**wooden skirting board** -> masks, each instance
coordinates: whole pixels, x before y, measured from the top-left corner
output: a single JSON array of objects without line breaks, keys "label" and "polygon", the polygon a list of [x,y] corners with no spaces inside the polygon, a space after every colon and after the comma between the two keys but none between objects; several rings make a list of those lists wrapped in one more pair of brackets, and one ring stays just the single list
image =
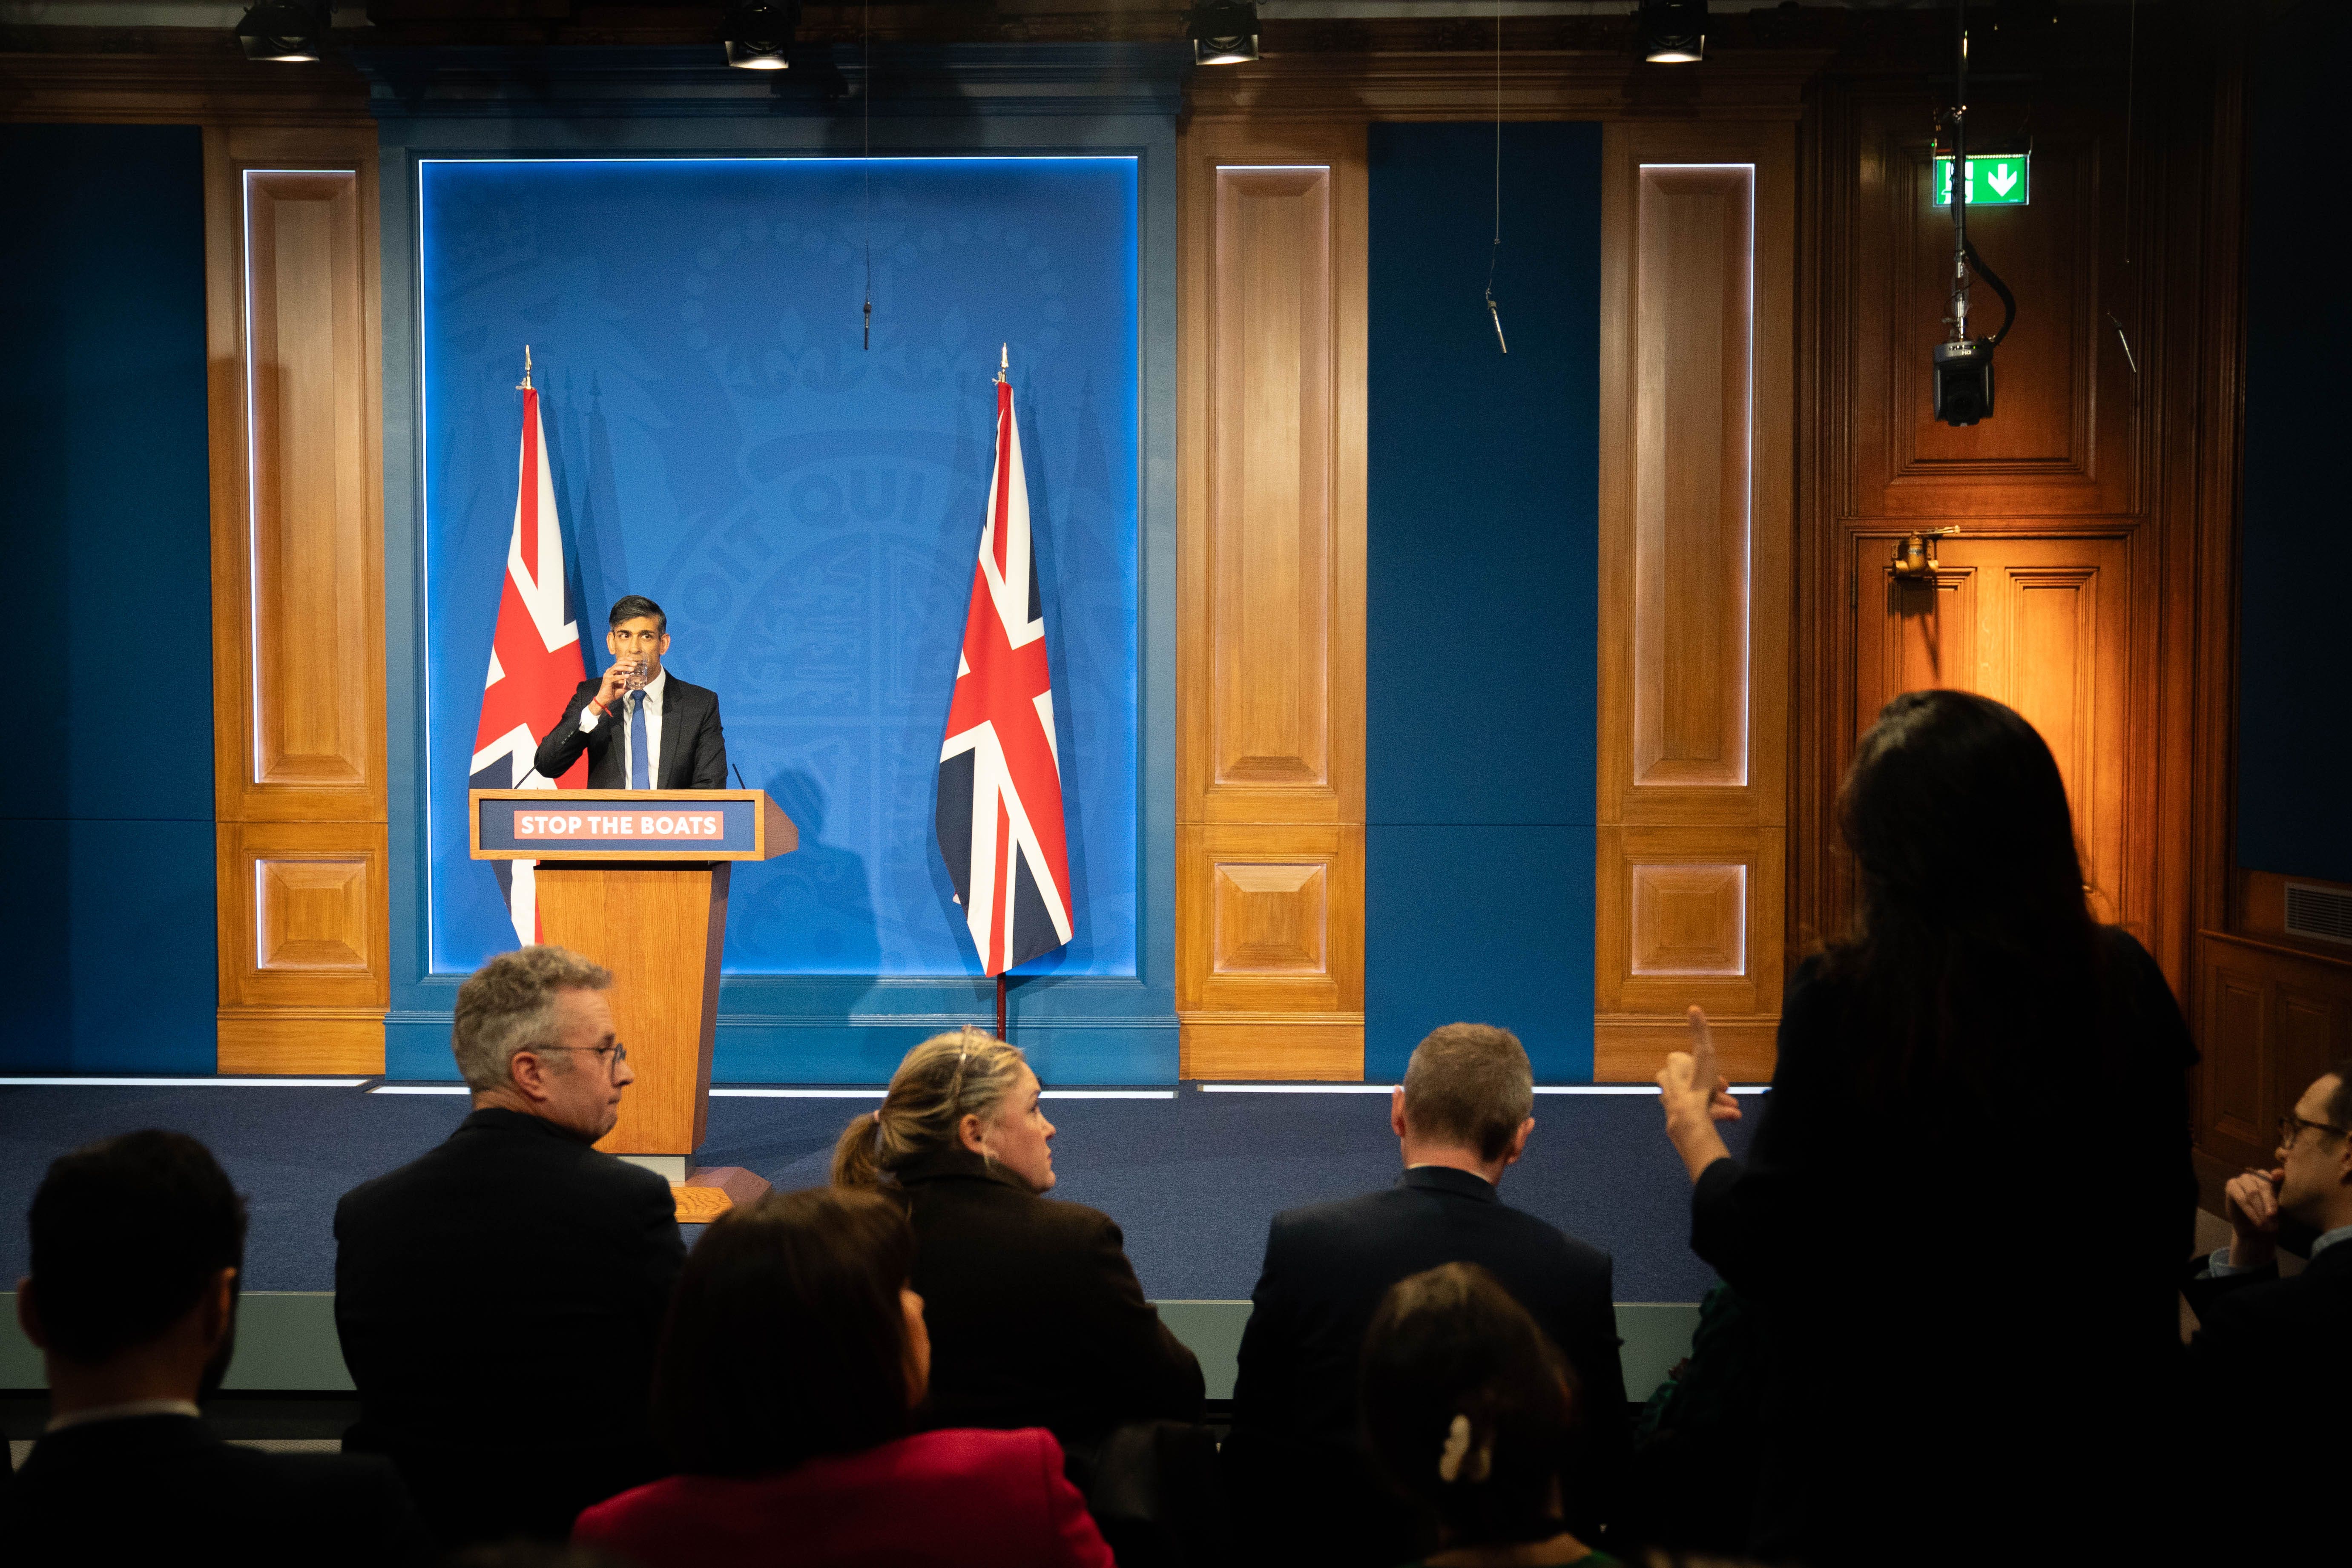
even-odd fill
[{"label": "wooden skirting board", "polygon": [[323,1073],[380,1076],[385,1071],[384,1012],[382,1008],[223,1009],[217,1011],[216,1071],[222,1074],[277,1074]]},{"label": "wooden skirting board", "polygon": [[[1630,1018],[1614,1021],[1604,1016],[1595,1020],[1594,1074],[1595,1082],[1652,1082],[1670,1052],[1689,1049],[1689,1030],[1682,1019]],[[1770,1080],[1776,1058],[1777,1018],[1710,1018],[1710,1028],[1723,1075],[1736,1084],[1765,1083]]]},{"label": "wooden skirting board", "polygon": [[1180,1017],[1180,1076],[1186,1079],[1262,1079],[1356,1082],[1363,1079],[1365,1031],[1360,1014],[1347,1018],[1297,1021],[1285,1017]]}]

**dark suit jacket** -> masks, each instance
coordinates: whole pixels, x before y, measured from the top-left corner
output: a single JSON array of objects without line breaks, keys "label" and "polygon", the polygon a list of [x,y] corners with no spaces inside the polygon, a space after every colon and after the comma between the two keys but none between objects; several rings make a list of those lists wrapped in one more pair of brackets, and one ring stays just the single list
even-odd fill
[{"label": "dark suit jacket", "polygon": [[336,1318],[343,1356],[359,1393],[362,1415],[345,1438],[347,1449],[386,1453],[398,1465],[427,1521],[447,1543],[518,1531],[562,1541],[578,1510],[665,1471],[649,1436],[647,1407],[655,1348],[684,1251],[669,1188],[657,1175],[598,1152],[571,1132],[533,1116],[497,1109],[475,1110],[445,1142],[411,1163],[348,1192],[337,1208]]},{"label": "dark suit jacket", "polygon": [[[724,739],[716,693],[668,673],[663,693],[660,753],[651,786],[659,789],[714,789],[726,787],[728,773]],[[534,763],[539,773],[552,783],[586,751],[590,760],[586,788],[624,789],[629,787],[624,766],[624,748],[614,742],[625,724],[625,710],[616,710],[599,720],[593,731],[581,731],[579,717],[600,688],[601,679],[592,679],[581,682],[559,722],[540,743]]]},{"label": "dark suit jacket", "polygon": [[95,1422],[41,1436],[21,1471],[0,1492],[0,1559],[29,1568],[50,1564],[84,1568],[180,1563],[406,1565],[431,1562],[432,1544],[392,1468],[378,1458],[272,1454],[220,1441],[189,1415],[159,1415]]},{"label": "dark suit jacket", "polygon": [[2352,1331],[2352,1241],[2338,1241],[2314,1257],[2299,1276],[2282,1279],[2274,1265],[2222,1279],[2197,1279],[2204,1259],[2194,1261],[2181,1286],[2200,1323],[2188,1349],[2192,1417],[2204,1467],[2218,1466],[2227,1451],[2252,1454],[2260,1493],[2238,1506],[2199,1510],[2219,1526],[2210,1545],[2218,1559],[2281,1563],[2341,1561],[2346,1550],[2340,1511],[2334,1504],[2352,1469],[2352,1437],[2347,1435],[2345,1412],[2352,1406],[2352,1364],[2344,1352]]},{"label": "dark suit jacket", "polygon": [[[1785,996],[1774,1078],[1746,1160],[1717,1160],[1694,1185],[1692,1246],[1756,1310],[1768,1344],[1757,1514],[1748,1555],[1826,1568],[1885,1563],[1887,1541],[1902,1540],[1909,1568],[1980,1562],[1988,1540],[2044,1561],[2165,1561],[2174,1541],[2135,1539],[2137,1531],[2169,1531],[2180,1510],[2166,1473],[2183,1446],[2168,1429],[2179,1417],[2179,1269],[2191,1245],[2196,1185],[2189,1155],[2187,1075],[2196,1055],[2161,971],[2129,934],[2110,929],[2083,1021],[2054,1026],[2060,998],[2001,1020],[2002,1041],[1969,1042],[1975,1074],[1906,1090],[1890,1110],[1866,1091],[1890,1047],[1855,993],[1814,959],[1801,966]],[[2037,1173],[2053,1175],[2074,1201],[2054,1248],[2019,1229]],[[1969,1521],[1966,1528],[1919,1528],[1931,1520]]]},{"label": "dark suit jacket", "polygon": [[1397,1281],[1448,1262],[1475,1262],[1490,1269],[1540,1324],[1571,1364],[1580,1384],[1585,1421],[1575,1473],[1566,1478],[1570,1526],[1588,1542],[1624,1462],[1631,1432],[1612,1304],[1612,1265],[1610,1256],[1501,1201],[1496,1188],[1470,1173],[1427,1166],[1405,1171],[1390,1191],[1291,1210],[1274,1218],[1239,1356],[1232,1431],[1222,1452],[1238,1536],[1271,1560],[1392,1564],[1430,1548],[1418,1521],[1378,1480],[1359,1437],[1358,1373],[1362,1338],[1383,1295]]},{"label": "dark suit jacket", "polygon": [[1121,1229],[1103,1213],[1078,1205],[1040,1197],[971,1152],[945,1151],[921,1157],[894,1173],[918,1241],[913,1288],[923,1299],[932,1349],[929,1424],[936,1427],[1047,1427],[1066,1446],[1089,1440],[1118,1423],[1159,1418],[1198,1422],[1203,1411],[1204,1382],[1197,1359],[1158,1319],[1124,1254]]}]

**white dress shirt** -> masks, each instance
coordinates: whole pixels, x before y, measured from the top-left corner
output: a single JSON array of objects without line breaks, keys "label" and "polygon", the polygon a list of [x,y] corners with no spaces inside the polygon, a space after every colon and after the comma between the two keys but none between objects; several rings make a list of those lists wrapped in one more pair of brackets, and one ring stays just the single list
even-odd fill
[{"label": "white dress shirt", "polygon": [[[646,776],[650,787],[660,788],[659,767],[662,752],[662,704],[667,673],[665,666],[641,691],[644,700],[648,752]],[[632,775],[628,703],[637,698],[640,692],[623,692],[617,700],[616,710],[611,716],[620,727],[619,736],[623,787],[627,787]],[[582,710],[578,729],[583,733],[592,733],[602,722],[592,700]]]},{"label": "white dress shirt", "polygon": [[[2254,1271],[2252,1268],[2232,1264],[2231,1260],[2231,1247],[2226,1244],[2209,1256],[2205,1277],[2223,1278]],[[2352,1226],[2336,1227],[2321,1234],[2312,1242],[2306,1260],[2316,1258],[2326,1248],[2352,1237]]]}]

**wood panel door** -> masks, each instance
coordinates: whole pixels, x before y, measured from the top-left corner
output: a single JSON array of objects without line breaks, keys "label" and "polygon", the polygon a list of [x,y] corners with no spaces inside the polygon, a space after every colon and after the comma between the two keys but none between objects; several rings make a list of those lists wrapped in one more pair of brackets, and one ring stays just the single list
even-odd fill
[{"label": "wood panel door", "polygon": [[2131,595],[2129,542],[2123,537],[1963,536],[1940,542],[1939,568],[1933,583],[1895,578],[1891,568],[1892,537],[1860,533],[1854,539],[1855,658],[1852,736],[1859,739],[1886,701],[1906,691],[1948,688],[1979,692],[2011,705],[2034,725],[2052,750],[2067,786],[2078,846],[2099,919],[2113,921],[2126,906],[2126,692]]},{"label": "wood panel door", "polygon": [[217,1065],[220,1072],[382,1072],[389,993],[388,789],[382,500],[376,143],[373,128],[214,128],[206,129],[218,973]]},{"label": "wood panel door", "polygon": [[1782,994],[1792,431],[1790,334],[1796,194],[1793,128],[1784,123],[1610,124],[1603,138],[1600,459],[1600,589],[1595,869],[1595,1078],[1645,1082],[1687,1038],[1686,1006],[1706,1007],[1727,1069],[1742,1082],[1769,1078]]},{"label": "wood panel door", "polygon": [[1182,1077],[1359,1079],[1363,1074],[1366,526],[1365,396],[1367,184],[1364,128],[1294,127],[1276,132],[1203,118],[1180,139],[1180,191],[1176,989]]}]

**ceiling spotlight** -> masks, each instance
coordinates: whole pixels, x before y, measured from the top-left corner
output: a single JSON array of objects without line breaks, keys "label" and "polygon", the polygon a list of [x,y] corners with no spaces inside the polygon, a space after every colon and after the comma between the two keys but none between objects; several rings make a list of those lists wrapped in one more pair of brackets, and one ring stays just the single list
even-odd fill
[{"label": "ceiling spotlight", "polygon": [[1259,20],[1255,0],[1202,0],[1187,14],[1186,30],[1193,44],[1195,61],[1201,65],[1224,65],[1255,61],[1259,57],[1258,40]]},{"label": "ceiling spotlight", "polygon": [[1695,63],[1703,59],[1708,16],[1706,0],[1639,0],[1637,28],[1640,49],[1645,59],[1653,63]]},{"label": "ceiling spotlight", "polygon": [[729,66],[752,69],[788,69],[788,56],[801,12],[800,0],[787,0],[782,4],[772,4],[766,0],[737,0],[728,5],[725,16],[725,50]]},{"label": "ceiling spotlight", "polygon": [[247,59],[283,62],[304,62],[320,60],[326,47],[331,19],[328,4],[299,0],[265,0],[250,5],[234,31]]}]

